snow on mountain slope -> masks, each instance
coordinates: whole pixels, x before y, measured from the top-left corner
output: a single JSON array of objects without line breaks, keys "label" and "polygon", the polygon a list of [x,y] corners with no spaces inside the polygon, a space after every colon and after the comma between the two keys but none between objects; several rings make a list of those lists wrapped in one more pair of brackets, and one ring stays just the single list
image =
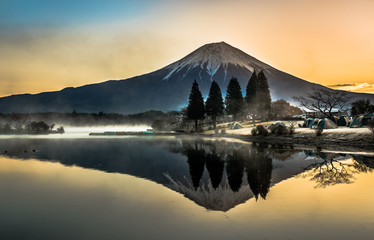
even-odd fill
[{"label": "snow on mountain slope", "polygon": [[163,78],[167,80],[174,74],[177,73],[183,69],[186,69],[186,74],[192,69],[197,67],[201,69],[201,71],[206,71],[212,80],[214,75],[215,75],[220,67],[224,68],[225,76],[227,75],[227,69],[230,64],[244,68],[251,72],[255,69],[259,69],[263,70],[272,69],[272,67],[254,58],[240,50],[231,46],[224,42],[215,43],[207,44],[199,48],[190,54],[178,61],[166,67],[170,72]]}]

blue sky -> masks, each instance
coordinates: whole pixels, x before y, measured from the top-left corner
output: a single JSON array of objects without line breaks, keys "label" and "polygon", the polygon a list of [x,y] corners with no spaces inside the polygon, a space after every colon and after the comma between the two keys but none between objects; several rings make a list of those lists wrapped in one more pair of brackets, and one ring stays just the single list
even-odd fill
[{"label": "blue sky", "polygon": [[96,22],[113,21],[119,18],[123,19],[136,17],[147,13],[147,9],[152,9],[157,2],[148,0],[128,1],[82,0],[79,1],[75,0],[56,1],[40,0],[1,0],[0,17],[3,26],[42,27],[45,25],[65,26],[87,24],[93,24]]}]

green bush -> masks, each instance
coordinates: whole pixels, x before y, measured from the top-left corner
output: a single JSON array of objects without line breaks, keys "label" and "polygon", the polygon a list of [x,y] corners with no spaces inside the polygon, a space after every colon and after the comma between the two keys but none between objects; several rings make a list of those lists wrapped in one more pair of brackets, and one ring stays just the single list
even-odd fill
[{"label": "green bush", "polygon": [[258,125],[256,128],[252,129],[252,131],[251,132],[253,136],[259,135],[260,136],[267,136],[269,133],[267,129],[262,125]]},{"label": "green bush", "polygon": [[254,136],[258,135],[257,134],[256,128],[254,128],[251,130],[251,134]]},{"label": "green bush", "polygon": [[282,135],[286,134],[287,132],[287,127],[280,125],[271,125],[270,130],[271,134]]}]

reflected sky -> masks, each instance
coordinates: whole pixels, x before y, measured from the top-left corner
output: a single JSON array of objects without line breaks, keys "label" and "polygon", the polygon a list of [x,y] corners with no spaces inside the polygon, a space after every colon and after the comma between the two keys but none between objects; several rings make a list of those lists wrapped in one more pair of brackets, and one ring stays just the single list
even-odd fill
[{"label": "reflected sky", "polygon": [[[329,155],[323,152],[298,150],[276,146],[262,146],[258,144],[233,143],[218,141],[167,139],[161,140],[139,138],[118,140],[106,139],[48,141],[44,139],[0,141],[1,151],[6,146],[9,152],[0,156],[0,190],[2,194],[0,201],[0,239],[6,239],[10,237],[34,239],[101,239],[105,238],[118,239],[233,239],[317,239],[370,239],[374,231],[374,210],[371,206],[374,199],[372,184],[374,177],[373,171],[352,173],[353,181],[349,184],[338,184],[324,188],[316,188],[316,184],[308,174],[312,164],[322,165],[334,159],[348,165],[354,163],[372,169],[373,158]],[[191,159],[204,161],[203,170],[197,189],[193,182],[194,171],[201,171],[201,164],[191,168]],[[233,200],[229,209],[208,209],[214,197],[219,202]],[[259,194],[256,200],[254,188],[261,190],[266,183],[270,185],[265,196]],[[230,183],[230,175],[235,179],[237,175],[242,176],[240,186]],[[25,147],[36,147],[36,152],[22,152]],[[235,202],[239,194],[244,195],[243,201]],[[255,185],[248,176],[257,176]],[[256,159],[264,161],[259,163]]]}]

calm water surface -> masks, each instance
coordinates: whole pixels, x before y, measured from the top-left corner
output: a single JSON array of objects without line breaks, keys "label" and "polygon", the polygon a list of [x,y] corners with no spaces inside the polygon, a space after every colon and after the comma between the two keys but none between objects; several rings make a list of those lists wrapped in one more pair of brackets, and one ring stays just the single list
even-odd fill
[{"label": "calm water surface", "polygon": [[349,153],[329,152],[318,149],[304,149],[281,146],[212,139],[155,138],[151,137],[107,138],[60,138],[55,137],[3,137],[0,141],[0,239],[373,239],[374,233],[374,155],[367,153]]}]

